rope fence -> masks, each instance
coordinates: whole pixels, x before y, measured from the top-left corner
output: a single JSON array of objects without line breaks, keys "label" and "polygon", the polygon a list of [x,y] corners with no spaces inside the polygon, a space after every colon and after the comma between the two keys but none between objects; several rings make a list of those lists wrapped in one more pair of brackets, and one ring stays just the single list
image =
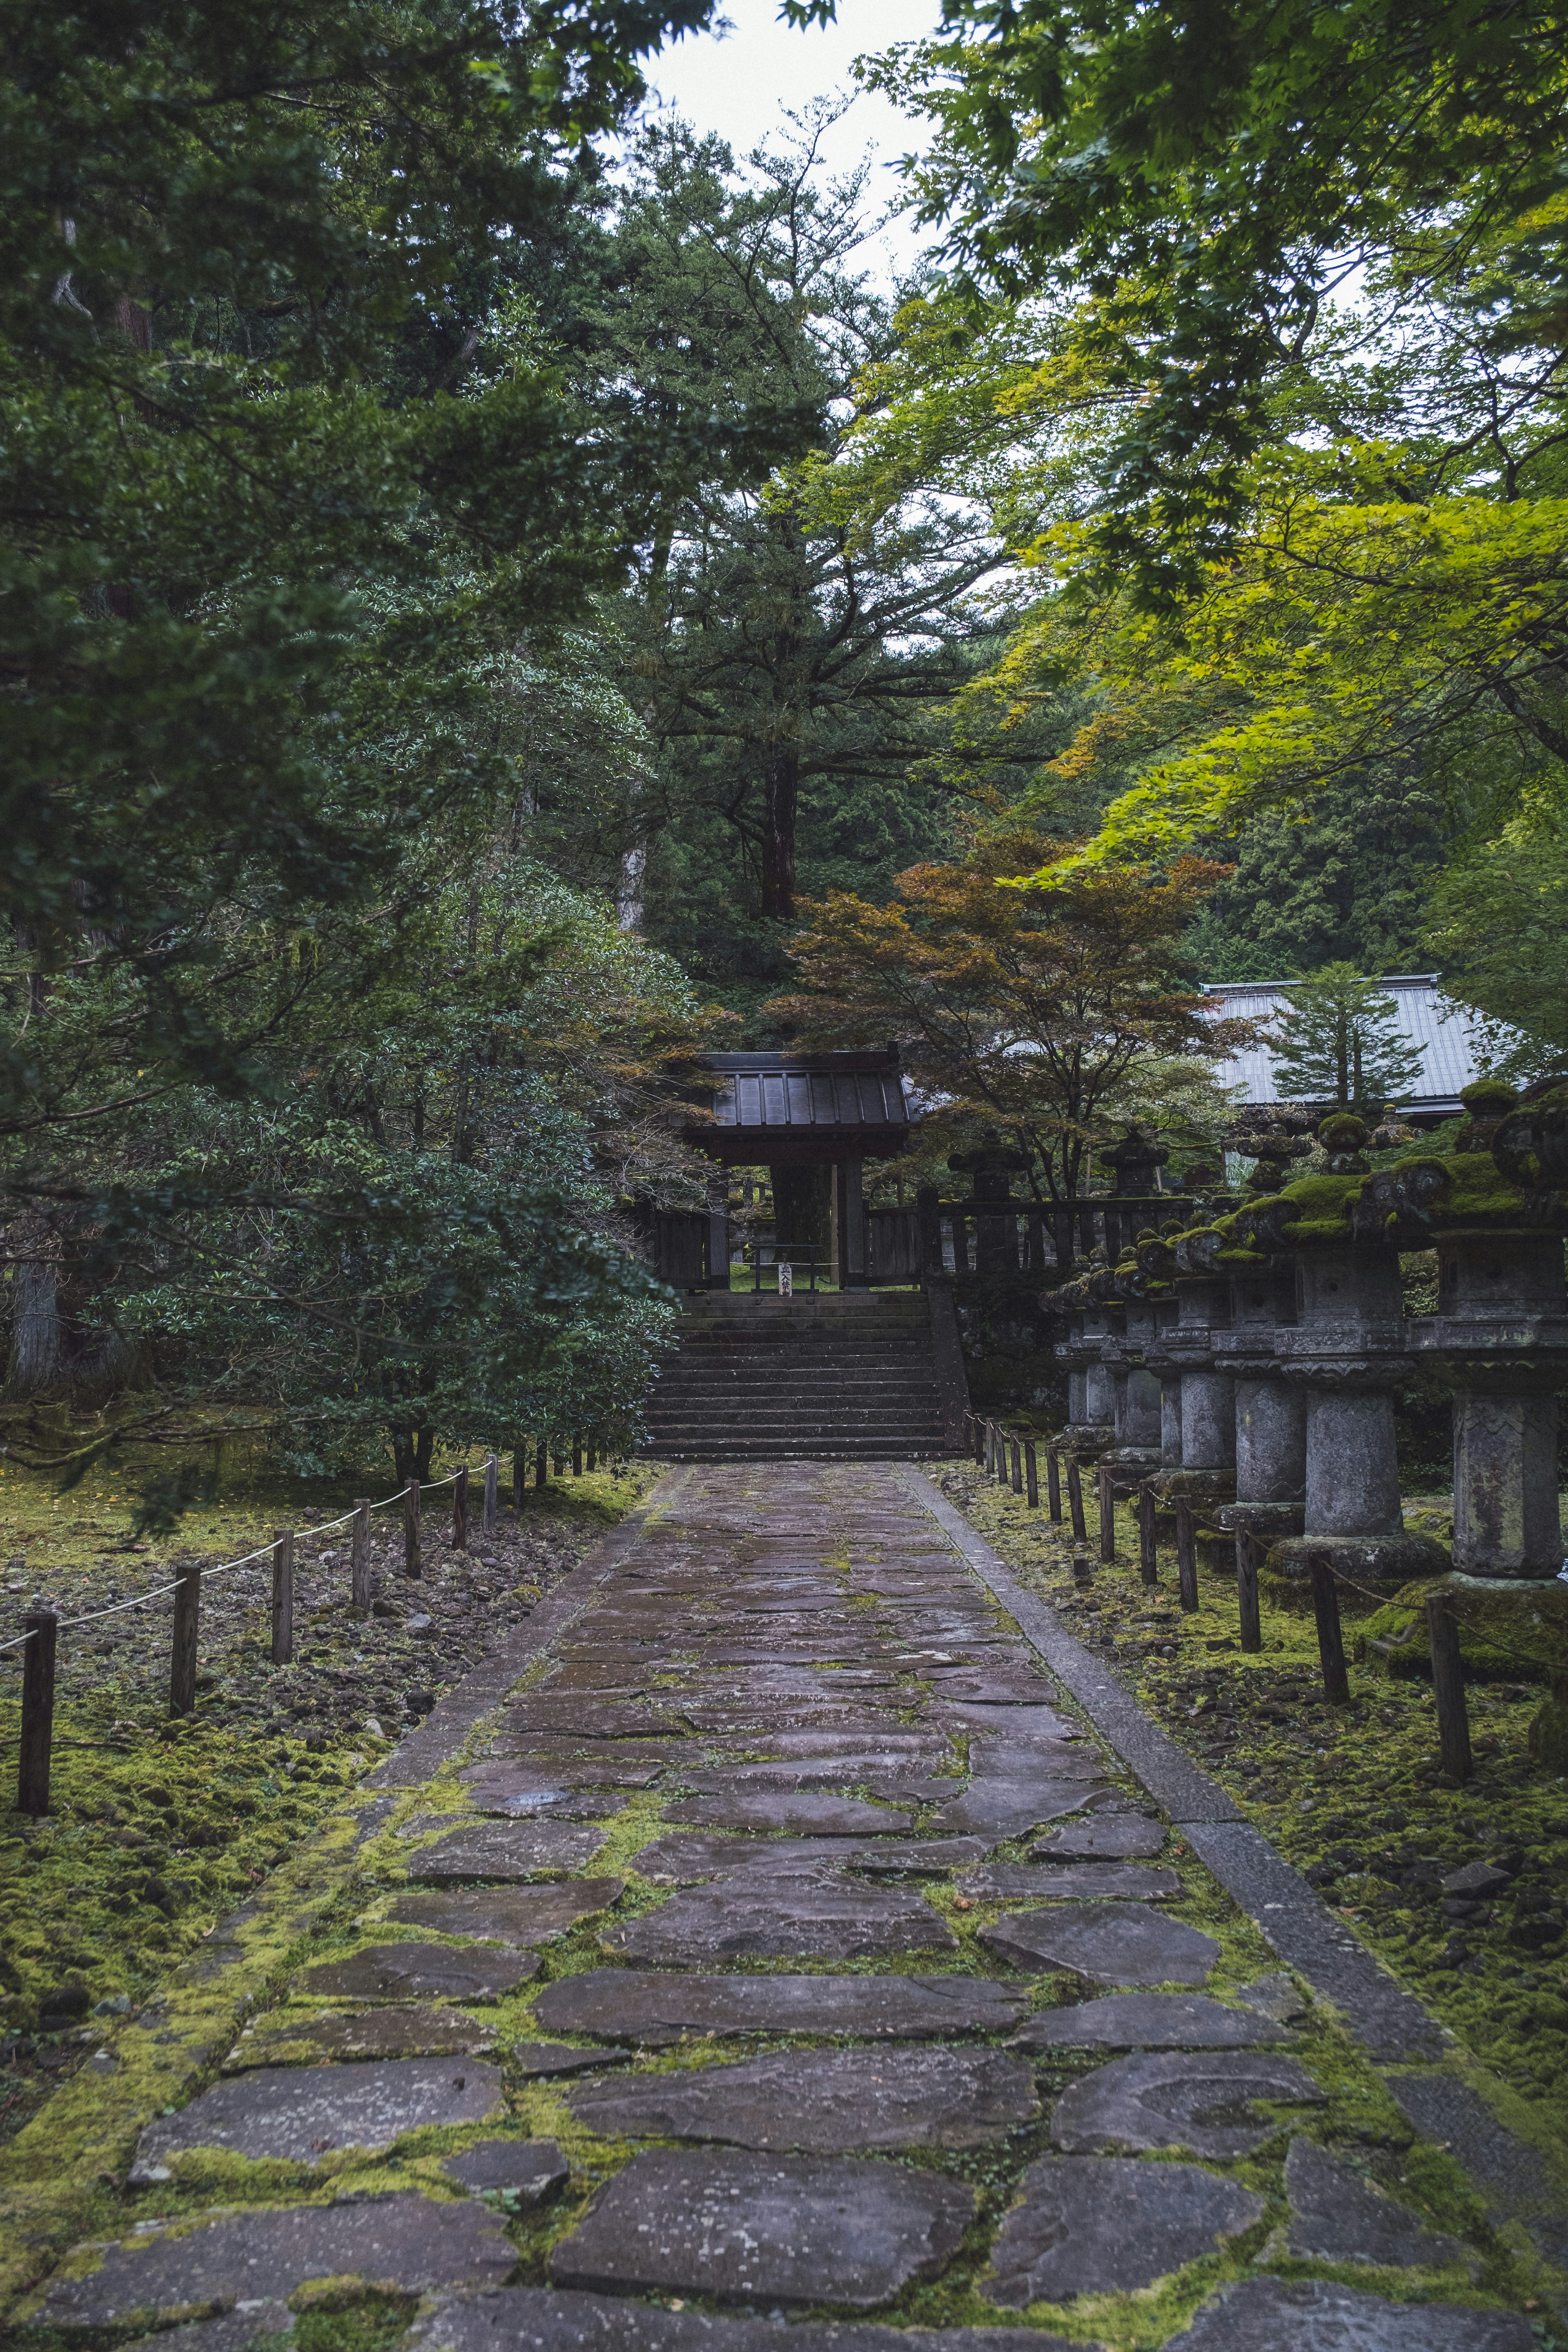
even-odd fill
[{"label": "rope fence", "polygon": [[[1517,1647],[1461,1612],[1452,1593],[1434,1593],[1424,1601],[1443,1774],[1462,1784],[1474,1771],[1460,1635],[1467,1622],[1492,1649],[1563,1681],[1563,1663]],[[1352,1696],[1339,1607],[1341,1587],[1382,1608],[1391,1596],[1362,1585],[1335,1565],[1327,1550],[1310,1553],[1308,1562],[1324,1696],[1332,1704],[1348,1704]],[[980,1416],[964,1416],[966,1448],[990,1478],[1025,1496],[1027,1508],[1040,1507],[1036,1444]],[[1054,1525],[1071,1519],[1074,1581],[1085,1585],[1093,1580],[1079,1459],[1068,1450],[1064,1482],[1056,1444],[1047,1443],[1048,1517]],[[1249,1530],[1234,1530],[1241,1651],[1255,1655],[1262,1651],[1258,1539]],[[1173,1506],[1179,1604],[1184,1614],[1199,1610],[1195,1517],[1190,1498],[1176,1496]],[[1154,1496],[1147,1482],[1140,1482],[1136,1509],[1141,1580],[1147,1588],[1158,1584]],[[1099,1558],[1108,1563],[1116,1560],[1113,1475],[1110,1465],[1098,1465]]]},{"label": "rope fence", "polygon": [[[174,1578],[131,1598],[67,1618],[46,1607],[26,1612],[23,1633],[0,1643],[0,1654],[23,1650],[22,1719],[18,1750],[17,1811],[38,1819],[48,1813],[58,1639],[61,1633],[174,1596],[171,1652],[169,1715],[174,1719],[194,1712],[203,1583],[271,1563],[270,1659],[275,1667],[293,1662],[295,1545],[351,1527],[349,1609],[354,1616],[367,1616],[371,1609],[370,1538],[372,1515],[402,1505],[405,1576],[414,1580],[423,1576],[423,1496],[450,1487],[454,1490],[450,1543],[456,1550],[468,1550],[470,1468],[466,1465],[440,1478],[421,1482],[416,1477],[383,1499],[358,1498],[350,1510],[325,1523],[301,1529],[277,1528],[271,1540],[234,1559],[208,1567],[193,1559]],[[548,1485],[552,1458],[557,1476],[563,1475],[567,1457],[542,1437],[535,1446],[524,1440],[513,1455],[512,1503],[521,1508],[531,1460],[535,1488]],[[486,1535],[496,1529],[499,1510],[500,1459],[492,1451],[483,1463],[479,1527]],[[573,1475],[596,1469],[602,1449],[578,1435],[570,1441]]]}]

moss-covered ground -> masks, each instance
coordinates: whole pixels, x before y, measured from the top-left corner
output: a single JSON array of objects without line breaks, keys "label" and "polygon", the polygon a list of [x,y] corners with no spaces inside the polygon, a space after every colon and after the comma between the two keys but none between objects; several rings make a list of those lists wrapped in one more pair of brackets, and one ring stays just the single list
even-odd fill
[{"label": "moss-covered ground", "polygon": [[[1184,1615],[1178,1604],[1173,1555],[1162,1548],[1159,1587],[1151,1594],[1139,1580],[1136,1530],[1125,1507],[1117,1511],[1117,1562],[1097,1565],[1090,1586],[1074,1586],[1068,1532],[963,1463],[941,1467],[937,1481],[1026,1584],[1043,1593],[1171,1736],[1203,1763],[1368,1945],[1498,2077],[1534,2106],[1537,2125],[1568,2150],[1568,1783],[1530,1754],[1528,1728],[1547,1696],[1543,1680],[1474,1680],[1467,1690],[1478,1770],[1462,1789],[1444,1782],[1430,1681],[1389,1671],[1372,1651],[1351,1665],[1351,1704],[1331,1706],[1323,1695],[1314,1617],[1303,1596],[1264,1586],[1262,1653],[1241,1653],[1236,1591],[1228,1575],[1200,1572],[1198,1612]],[[1448,1918],[1441,1878],[1483,1856],[1502,1864],[1512,1879],[1505,1895],[1464,1920]],[[1348,1594],[1341,1601],[1346,1648],[1353,1659],[1379,1612]]]},{"label": "moss-covered ground", "polygon": [[[271,1665],[268,1569],[205,1582],[196,1711],[180,1721],[168,1717],[170,1597],[59,1635],[50,1813],[37,1822],[14,1811],[21,1676],[16,1651],[0,1662],[0,2142],[20,2128],[49,2090],[83,2063],[116,2018],[142,2006],[233,1904],[261,1887],[352,1784],[646,1492],[654,1473],[637,1465],[529,1489],[521,1514],[505,1506],[493,1538],[479,1532],[477,1495],[468,1551],[452,1549],[446,1494],[430,1496],[420,1581],[405,1577],[401,1520],[395,1510],[376,1515],[371,1617],[350,1612],[345,1530],[298,1549],[295,1662]],[[8,1639],[36,1599],[71,1618],[167,1582],[171,1560],[194,1551],[215,1566],[268,1541],[278,1526],[315,1527],[350,1507],[353,1494],[277,1476],[261,1458],[239,1461],[175,1538],[149,1545],[132,1537],[130,1497],[108,1477],[62,1499],[49,1481],[8,1465],[0,1471],[0,1549],[9,1557],[0,1639]]]}]

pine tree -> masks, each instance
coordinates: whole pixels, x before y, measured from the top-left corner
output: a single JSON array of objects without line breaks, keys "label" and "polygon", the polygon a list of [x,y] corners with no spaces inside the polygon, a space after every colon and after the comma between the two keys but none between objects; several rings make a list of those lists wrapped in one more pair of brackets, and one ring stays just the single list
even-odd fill
[{"label": "pine tree", "polygon": [[1288,1008],[1277,1017],[1272,1038],[1276,1083],[1281,1097],[1365,1112],[1408,1096],[1421,1075],[1424,1055],[1401,1039],[1394,1000],[1373,981],[1358,975],[1352,964],[1329,963],[1292,988]]}]

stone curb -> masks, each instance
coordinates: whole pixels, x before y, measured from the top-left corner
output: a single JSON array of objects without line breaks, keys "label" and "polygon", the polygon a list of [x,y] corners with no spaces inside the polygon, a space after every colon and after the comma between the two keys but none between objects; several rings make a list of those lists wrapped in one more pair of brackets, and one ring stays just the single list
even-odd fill
[{"label": "stone curb", "polygon": [[1568,2272],[1568,2205],[1544,2153],[1507,2127],[1495,2110],[1510,2095],[1472,2061],[1460,2072],[1450,2053],[1455,2038],[1367,1950],[1258,1830],[1245,1819],[1226,1790],[1169,1739],[1100,1662],[1065,1628],[1050,1605],[1030,1591],[923,1473],[903,1465],[904,1481],[1145,1790],[1278,1954],[1334,2010],[1375,2063],[1390,2093],[1418,2131],[1449,2147],[1496,2221],[1519,2223],[1544,2260]]},{"label": "stone curb", "polygon": [[[458,1752],[479,1722],[500,1704],[533,1657],[572,1622],[639,1537],[651,1509],[673,1491],[667,1475],[631,1514],[595,1546],[531,1617],[444,1697],[428,1718],[321,1823],[296,1859],[275,1872],[259,1892],[221,1919],[208,1939],[130,2022],[100,2045],[106,2065],[85,2065],[55,2093],[0,2155],[0,2314],[37,2285],[63,2252],[95,2227],[92,2204],[121,2186],[139,2132],[161,2109],[183,2104],[233,2044],[246,2015],[268,1990],[286,1958],[357,1875],[361,1849],[387,1825],[406,1791],[421,1784]],[[400,1769],[416,1748],[416,1769]]]}]

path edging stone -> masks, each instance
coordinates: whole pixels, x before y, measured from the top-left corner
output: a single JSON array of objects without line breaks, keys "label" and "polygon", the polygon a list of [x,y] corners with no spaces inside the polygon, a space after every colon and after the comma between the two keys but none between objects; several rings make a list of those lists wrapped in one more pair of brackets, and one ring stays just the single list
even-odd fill
[{"label": "path edging stone", "polygon": [[1454,2035],[1390,1974],[1215,1781],[1147,1717],[1136,1701],[1064,1626],[1049,1604],[1025,1587],[995,1551],[920,1469],[900,1465],[899,1475],[1112,1748],[1279,1956],[1300,1975],[1371,2056],[1398,2105],[1426,2137],[1447,2121],[1450,2151],[1483,2200],[1493,2221],[1517,2223],[1543,2259],[1568,2273],[1568,2216],[1548,2153],[1509,2128],[1497,2110],[1510,2095],[1476,2060],[1457,2054]]}]

